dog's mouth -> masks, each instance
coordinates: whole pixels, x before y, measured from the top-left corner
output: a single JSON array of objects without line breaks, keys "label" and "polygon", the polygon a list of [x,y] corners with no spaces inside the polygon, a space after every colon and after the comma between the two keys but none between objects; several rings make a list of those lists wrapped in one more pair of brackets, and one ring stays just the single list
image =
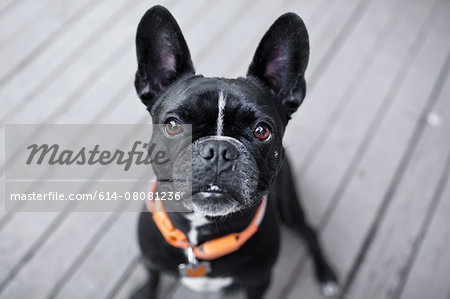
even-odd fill
[{"label": "dog's mouth", "polygon": [[194,212],[206,216],[224,216],[233,212],[237,211],[239,204],[235,199],[227,193],[222,192],[221,188],[215,189],[216,190],[203,191],[192,194],[192,208]]}]

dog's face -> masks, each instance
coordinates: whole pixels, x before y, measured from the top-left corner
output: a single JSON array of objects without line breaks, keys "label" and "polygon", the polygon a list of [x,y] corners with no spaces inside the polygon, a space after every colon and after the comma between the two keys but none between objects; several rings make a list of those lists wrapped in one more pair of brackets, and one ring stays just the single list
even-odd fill
[{"label": "dog's face", "polygon": [[[171,158],[171,163],[153,167],[158,177],[184,178],[177,183],[177,188],[192,192],[192,200],[182,201],[187,208],[207,216],[226,215],[258,204],[269,189],[284,156],[282,140],[286,125],[292,113],[296,111],[305,96],[306,87],[304,77],[309,55],[309,45],[307,31],[301,19],[293,13],[284,14],[273,24],[263,38],[250,65],[246,78],[229,79],[221,78],[207,78],[195,75],[189,51],[180,29],[171,14],[162,6],[154,6],[144,15],[137,29],[136,43],[138,63],[135,84],[139,96],[150,112],[154,124],[165,124],[161,127],[155,126],[151,141],[163,148]],[[192,152],[192,159],[186,159],[186,154]],[[186,139],[187,134],[192,134],[192,139]]]}]

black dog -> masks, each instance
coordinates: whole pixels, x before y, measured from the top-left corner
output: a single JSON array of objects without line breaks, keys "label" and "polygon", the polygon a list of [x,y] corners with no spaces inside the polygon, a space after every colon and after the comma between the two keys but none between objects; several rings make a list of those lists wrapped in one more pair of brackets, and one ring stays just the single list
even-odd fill
[{"label": "black dog", "polygon": [[[192,150],[192,171],[182,175],[191,178],[192,198],[182,204],[192,212],[167,213],[171,223],[186,236],[184,249],[169,244],[150,212],[141,213],[139,221],[139,242],[149,275],[148,282],[134,294],[133,298],[155,298],[160,272],[166,272],[178,276],[183,283],[196,290],[207,291],[236,287],[245,288],[249,298],[261,298],[269,285],[272,267],[277,257],[279,244],[279,224],[281,220],[305,239],[313,256],[318,280],[326,294],[333,294],[337,289],[336,277],[322,253],[315,232],[306,221],[298,200],[288,164],[284,156],[282,140],[286,125],[305,97],[306,87],[304,76],[309,57],[309,42],[306,28],[300,17],[293,13],[285,13],[273,24],[260,42],[245,78],[230,79],[220,78],[207,78],[195,74],[189,51],[180,29],[171,14],[162,6],[155,6],[146,12],[138,26],[136,40],[138,67],[135,80],[136,91],[150,113],[154,124],[165,124],[163,130],[154,129],[152,140],[157,144],[171,144],[164,148],[172,154],[174,162],[168,166],[154,168],[159,181],[163,175],[176,174],[183,168],[185,148]],[[245,238],[241,235],[232,240],[233,244],[241,238],[240,248],[206,261],[202,257],[203,250],[194,247],[230,234],[248,231],[254,219],[258,220],[258,229]],[[191,124],[192,141],[187,144],[181,141],[187,130],[185,124]],[[186,269],[204,271],[194,277],[187,275]],[[177,187],[186,189],[182,182]],[[158,182],[158,190],[163,187]],[[229,244],[221,240],[225,247]]]}]

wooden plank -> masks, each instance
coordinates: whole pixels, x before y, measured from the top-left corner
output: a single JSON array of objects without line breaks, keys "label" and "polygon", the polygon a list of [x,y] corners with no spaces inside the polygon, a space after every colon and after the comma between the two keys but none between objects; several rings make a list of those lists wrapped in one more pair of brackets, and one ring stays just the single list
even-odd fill
[{"label": "wooden plank", "polygon": [[[254,17],[247,17],[240,19],[234,34],[227,39],[222,41],[222,45],[217,47],[211,56],[217,58],[209,59],[213,62],[207,67],[212,70],[205,69],[205,73],[212,73],[216,72],[222,76],[227,77],[237,77],[245,75],[258,45],[264,34],[281,14],[292,11],[300,15],[309,30],[313,30],[314,26],[322,15],[316,13],[326,1],[299,1],[285,0],[280,2],[276,9],[274,9],[266,19],[262,19],[258,15]],[[223,59],[219,58],[221,53],[228,53],[232,51],[240,54],[234,59]],[[329,5],[332,6],[339,1],[334,1]],[[332,7],[328,7],[327,12],[332,11]],[[254,25],[255,22],[260,22],[259,26]],[[258,9],[257,13],[261,13]]]},{"label": "wooden plank", "polygon": [[[38,241],[41,236],[43,231],[52,221],[55,217],[57,213],[21,213],[14,216],[7,226],[0,231],[0,239],[2,240],[0,243],[0,286],[6,280],[13,269],[26,254],[29,248]],[[32,224],[24,226],[24,223]]]},{"label": "wooden plank", "polygon": [[[428,124],[407,168],[404,176],[395,194],[395,200],[387,212],[375,238],[350,290],[347,298],[390,298],[402,279],[404,271],[407,267],[414,247],[410,244],[419,238],[421,227],[426,219],[428,208],[433,203],[435,190],[439,187],[440,178],[447,165],[442,161],[446,161],[450,150],[450,140],[447,135],[450,130],[450,104],[447,100],[450,94],[450,78],[447,78],[445,89],[441,94],[437,104],[433,109],[433,115],[438,112],[443,121],[442,125],[438,127]],[[438,276],[430,276],[420,282],[423,288],[435,280],[443,282]],[[426,118],[420,121],[425,122]]]},{"label": "wooden plank", "polygon": [[231,1],[221,1],[211,9],[206,17],[202,19],[202,23],[197,23],[195,27],[204,27],[199,30],[193,30],[189,32],[186,32],[185,36],[190,49],[193,62],[197,73],[203,74],[203,65],[208,64],[210,61],[206,58],[209,54],[210,49],[214,48],[226,35],[230,34],[228,28],[231,22],[235,21],[243,12],[242,8],[251,5],[253,1],[246,1],[233,0]]},{"label": "wooden plank", "polygon": [[7,15],[13,8],[18,6],[18,4],[20,4],[24,2],[24,0],[5,0],[0,3],[0,17],[3,17]]},{"label": "wooden plank", "polygon": [[[305,144],[306,153],[305,160],[299,159],[300,165],[296,170],[301,173],[301,189],[305,198],[315,198],[308,207],[311,215],[312,222],[318,224],[325,209],[341,190],[340,183],[357,151],[357,146],[361,141],[372,123],[376,123],[376,111],[389,106],[392,102],[389,97],[398,84],[392,82],[398,78],[402,81],[403,75],[409,65],[408,58],[398,59],[405,53],[411,53],[411,47],[431,5],[422,1],[417,1],[417,5],[412,5],[398,13],[394,15],[396,21],[382,47],[362,77],[357,65],[351,64],[353,51],[345,52],[344,56],[339,56],[337,69],[333,68],[327,73],[323,83],[328,88],[314,89],[311,94],[311,98],[300,111],[299,124],[295,123],[294,127],[297,134],[304,134],[313,138],[318,136],[321,129],[326,127],[326,137],[320,147],[314,147],[311,153]],[[345,79],[339,78],[339,74],[346,69],[353,69],[352,76]],[[326,106],[331,105],[335,110],[323,109],[324,103],[314,102],[315,98],[328,100]],[[330,116],[336,110],[340,110],[337,116]],[[352,43],[348,42],[347,51],[352,47]],[[364,61],[357,61],[357,64],[367,62],[363,57]],[[314,143],[312,138],[309,143],[309,147]],[[300,168],[306,165],[302,163],[308,163],[306,169]],[[326,187],[317,188],[319,184]],[[365,38],[361,34],[359,38]],[[417,38],[415,43],[419,45]]]},{"label": "wooden plank", "polygon": [[[45,50],[35,57],[33,61],[24,68],[0,90],[0,96],[8,100],[4,102],[4,108],[0,113],[0,119],[4,122],[9,121],[13,115],[20,113],[24,104],[31,101],[49,85],[56,80],[63,73],[69,70],[69,66],[77,60],[87,48],[95,47],[99,36],[111,28],[111,25],[116,22],[118,17],[123,14],[125,1],[114,1],[114,3],[109,3],[106,1],[99,1],[97,6],[94,7],[81,17],[79,21],[74,26],[67,29],[66,33],[52,43],[48,45]],[[27,81],[27,85],[22,83]]]},{"label": "wooden plank", "polygon": [[49,2],[48,9],[42,12],[43,16],[39,21],[28,27],[26,31],[22,34],[16,35],[9,41],[8,45],[0,50],[0,61],[2,68],[0,71],[0,84],[4,84],[8,80],[27,63],[31,56],[33,56],[33,52],[38,52],[45,48],[48,43],[56,36],[63,34],[65,25],[69,24],[76,20],[80,14],[83,14],[93,4],[86,0],[76,1],[63,2],[57,1]]},{"label": "wooden plank", "polygon": [[[334,61],[320,79],[321,84],[317,87],[313,86],[309,89],[309,93],[304,103],[292,120],[288,127],[286,141],[287,146],[294,157],[294,165],[301,165],[309,159],[305,159],[303,153],[308,153],[308,148],[313,142],[321,125],[326,122],[332,113],[342,105],[342,95],[347,87],[355,83],[352,79],[358,77],[361,64],[366,63],[369,56],[375,56],[372,49],[377,47],[379,43],[385,42],[381,37],[385,32],[389,25],[393,25],[393,19],[404,17],[404,15],[395,11],[396,6],[396,2],[390,1],[374,1],[370,6],[368,10],[369,11],[347,39],[341,50],[337,51]],[[304,137],[308,144],[301,144],[301,148],[297,145],[296,138],[299,134]],[[405,33],[400,31],[398,35],[392,36],[388,42]],[[301,172],[302,169],[297,166],[295,172]],[[309,72],[316,72],[312,68]],[[298,150],[302,151],[300,154]]]},{"label": "wooden plank", "polygon": [[[5,191],[5,172],[1,170],[0,175],[0,231],[2,226],[2,220],[6,212],[5,209],[4,197]],[[5,132],[4,127],[0,127],[0,144],[6,145],[5,144]],[[5,146],[2,146],[2,149],[0,149],[0,163],[4,163],[5,159]]]},{"label": "wooden plank", "polygon": [[[350,79],[356,75],[360,65],[365,62],[368,56],[373,54],[372,49],[377,42],[381,43],[379,36],[385,32],[388,26],[392,25],[394,19],[404,17],[394,9],[397,3],[390,1],[374,1],[368,8],[369,13],[365,15],[354,31],[347,37],[347,41],[336,54],[335,59],[323,76],[323,85],[328,88],[322,88],[318,86],[310,88],[305,102],[288,126],[285,139],[286,148],[294,166],[302,163],[304,158],[303,148],[307,148],[306,142],[311,142],[314,135],[304,130],[299,134],[303,122],[321,117],[316,115],[310,118],[308,110],[321,110],[324,114],[329,113],[336,108],[332,105],[337,105],[338,96],[346,86],[352,83]],[[307,253],[303,250],[292,249],[293,254],[286,261],[281,258],[274,272],[284,273],[291,278],[287,279],[280,275],[275,275],[274,279],[279,281],[274,284],[277,288],[269,292],[270,297],[287,296],[286,292],[299,273],[300,267],[298,260]],[[310,206],[314,206],[316,199],[309,196],[303,196],[303,202],[306,212],[314,219],[316,215],[311,215]],[[311,278],[317,286],[314,273]],[[298,181],[302,180],[297,172]],[[314,35],[314,29],[310,34]],[[341,74],[345,71],[346,76]],[[299,191],[302,191],[303,184]],[[390,11],[389,15],[386,11]],[[324,99],[327,103],[323,103]]]},{"label": "wooden plank", "polygon": [[450,213],[450,180],[447,180],[445,190],[440,197],[437,207],[434,212],[430,225],[423,228],[426,235],[420,248],[411,270],[400,298],[405,299],[438,298],[449,298],[450,292],[450,285],[447,278],[450,277],[450,251],[448,250],[450,237],[450,227],[448,224],[448,216]]},{"label": "wooden plank", "polygon": [[[126,94],[134,92],[134,85],[131,78],[135,70],[136,66],[134,50],[130,47],[125,54],[120,57],[111,67],[106,68],[101,76],[95,84],[90,89],[75,100],[74,104],[62,110],[58,115],[54,122],[71,123],[98,123],[107,118],[114,123],[116,122],[108,116],[116,107],[120,101],[124,101],[124,98],[117,98],[116,95],[126,88]],[[143,107],[136,95],[136,100],[126,103],[129,105],[123,108],[128,109],[139,104],[139,108]],[[129,37],[128,41],[133,45],[133,39]],[[130,119],[130,123],[133,123],[133,119]],[[122,119],[124,117],[118,116]]]},{"label": "wooden plank", "polygon": [[65,281],[59,280],[55,288],[48,297],[50,298],[102,298],[106,296],[108,291],[121,274],[126,269],[130,257],[134,257],[137,253],[136,240],[135,234],[137,213],[120,213],[117,221],[112,224],[108,234],[105,234],[93,250],[87,257],[83,264],[80,265],[76,272],[72,274],[68,277],[64,275]]},{"label": "wooden plank", "polygon": [[[128,299],[133,292],[145,282],[147,278],[147,274],[145,269],[143,265],[139,262],[124,279],[121,283],[118,287],[110,296],[106,297],[106,299]],[[161,299],[167,298],[167,294],[171,292],[176,286],[177,282],[173,277],[163,274],[160,279],[160,282],[158,287],[160,296]]]},{"label": "wooden plank", "polygon": [[[360,83],[370,70],[377,66],[381,59],[381,54],[396,46],[398,40],[399,49],[408,49],[402,47],[398,36],[402,37],[406,31],[408,42],[412,39],[411,34],[415,31],[402,28],[394,31],[398,27],[398,23],[408,12],[400,9],[405,3],[401,0],[382,2],[377,1],[371,5],[370,12],[355,29],[341,49],[337,52],[334,60],[320,78],[320,85],[308,87],[308,93],[305,101],[289,125],[287,132],[287,148],[292,147],[297,157],[294,163],[300,181],[322,149],[324,141],[327,140],[336,122],[341,116],[349,102],[356,98],[355,93]],[[386,77],[377,78],[377,84],[388,84],[399,65],[393,61],[391,71],[384,81],[379,81]],[[298,142],[295,137],[302,136],[302,140]],[[359,92],[363,93],[364,88],[359,88]],[[364,82],[369,81],[364,78]],[[387,45],[391,48],[386,49]]]},{"label": "wooden plank", "polygon": [[314,86],[323,72],[327,69],[330,62],[333,61],[335,53],[337,52],[350,34],[358,24],[363,16],[366,14],[368,7],[372,1],[370,0],[361,0],[359,1],[354,1],[350,6],[345,9],[341,7],[335,11],[331,17],[326,17],[324,21],[326,21],[325,26],[321,27],[323,31],[317,31],[318,42],[314,43],[314,35],[311,41],[311,53],[309,63],[310,71],[307,75],[306,81],[309,82],[310,87]]},{"label": "wooden plank", "polygon": [[[448,46],[448,41],[443,41],[441,33],[445,25],[445,21],[448,17],[447,7],[435,6],[436,11],[441,10],[440,16],[429,14],[426,30],[419,34],[411,52],[420,51],[416,58],[406,56],[404,63],[406,70],[401,73],[400,80],[394,80],[393,85],[394,90],[383,96],[388,103],[385,107],[390,109],[372,120],[375,125],[374,129],[369,129],[356,160],[349,164],[355,164],[354,170],[350,168],[348,181],[344,185],[342,192],[339,196],[336,208],[331,215],[324,228],[323,237],[327,248],[334,248],[330,253],[331,259],[336,263],[337,269],[343,280],[349,274],[356,256],[383,200],[396,171],[402,164],[402,157],[408,151],[407,144],[413,137],[415,124],[425,105],[427,97],[432,89],[433,83],[444,60]],[[351,121],[351,117],[360,117],[363,112],[372,110],[370,104],[381,97],[368,101],[366,88],[364,103],[364,109],[352,110],[350,120],[343,122],[345,129],[341,129],[343,139],[351,134],[346,133],[359,130],[359,126],[364,125],[370,117],[361,118],[359,122]],[[317,292],[317,286],[308,279],[311,275],[310,269],[306,267],[305,272],[295,284],[292,298],[300,294]],[[412,30],[412,24],[422,23],[427,10],[420,6],[416,6],[415,13],[410,13],[411,21],[405,24],[404,30]],[[337,158],[333,156],[328,158],[329,166],[340,162],[341,157]],[[330,185],[320,177],[321,190]],[[386,53],[386,58],[400,54],[405,55],[401,52]],[[313,196],[313,201],[321,201],[320,197]],[[433,20],[437,20],[435,24],[431,26]],[[434,53],[431,60],[430,53]],[[326,177],[326,173],[321,174]]]},{"label": "wooden plank", "polygon": [[[87,91],[98,79],[106,69],[113,66],[116,61],[129,49],[133,47],[125,42],[129,41],[134,33],[128,25],[139,14],[139,10],[116,10],[115,22],[102,29],[108,32],[98,32],[97,38],[91,47],[85,50],[79,59],[66,66],[66,71],[61,74],[38,94],[34,96],[30,102],[21,110],[20,114],[14,115],[7,121],[11,123],[25,121],[29,123],[53,122],[58,117],[59,111],[64,107],[73,105],[77,98]],[[141,1],[140,4],[133,7],[144,9],[145,5]],[[38,114],[34,111],[42,111]],[[121,36],[120,40],[116,36]]]},{"label": "wooden plank", "polygon": [[[114,1],[117,6],[105,2],[89,14],[71,31],[70,31],[41,56],[23,73],[17,77],[18,81],[14,81],[1,90],[2,97],[15,99],[18,101],[15,107],[17,112],[22,112],[23,103],[32,98],[43,85],[35,85],[29,92],[29,94],[25,93],[25,97],[21,97],[13,94],[8,94],[8,92],[16,92],[26,90],[22,83],[40,81],[35,79],[36,74],[42,74],[44,70],[51,69],[52,63],[55,57],[64,57],[50,75],[45,78],[49,84],[61,78],[60,73],[64,70],[69,69],[70,63],[74,61],[79,53],[86,50],[85,48],[92,45],[96,48],[98,53],[103,47],[107,48],[111,46],[104,42],[96,43],[99,35],[103,34],[105,29],[114,29],[115,27],[110,24],[117,24],[117,18],[123,15],[124,8],[129,6],[129,1]],[[91,122],[93,118],[102,118],[105,114],[98,115],[83,112],[76,115],[78,122]],[[49,102],[47,105],[56,106],[54,96],[43,93],[41,100]],[[97,26],[99,26],[100,31],[84,39],[86,32]],[[5,220],[3,213],[0,216],[3,216],[0,222],[0,230],[13,214],[7,214]],[[19,121],[26,124],[34,121],[23,114]],[[109,92],[102,95],[107,99],[112,94],[108,93],[115,90],[104,86],[103,90]],[[133,8],[145,10],[149,4],[140,2],[143,6],[136,6]],[[87,69],[93,64],[88,61],[81,62],[81,64]],[[76,87],[76,80],[64,78],[72,81],[68,83]],[[9,111],[4,115],[12,116],[14,111]],[[1,156],[5,156],[3,147],[0,151]],[[4,139],[4,128],[1,128],[1,135]],[[117,85],[106,80],[112,87]],[[60,89],[59,93],[65,93],[67,90]],[[61,53],[69,53],[72,55],[58,55]],[[36,107],[36,111],[46,111]],[[130,17],[130,22],[137,21]],[[121,26],[128,26],[125,21]],[[72,45],[76,50],[70,49]],[[109,109],[104,109],[106,113]],[[132,44],[129,45],[131,50]],[[32,83],[25,86],[33,85]],[[94,102],[98,101],[97,97]],[[112,39],[115,38],[113,34]]]},{"label": "wooden plank", "polygon": [[[31,109],[24,109],[21,114],[16,116],[20,123],[26,123],[45,122],[49,123],[54,122],[58,119],[60,114],[74,104],[77,98],[86,93],[96,82],[103,72],[116,62],[116,58],[121,56],[127,48],[131,49],[133,44],[129,45],[125,43],[119,44],[118,49],[113,46],[118,43],[116,36],[122,32],[128,33],[131,37],[131,26],[126,25],[137,18],[133,14],[127,13],[126,18],[114,23],[113,30],[102,36],[103,43],[99,44],[94,48],[90,48],[77,63],[70,65],[70,71],[63,74],[46,90],[26,106]],[[135,8],[145,10],[147,7],[146,3],[140,2],[140,6],[136,4]],[[104,58],[104,49],[111,49],[112,53]],[[66,99],[62,101],[55,105],[54,100],[61,97]],[[40,132],[30,132],[30,134],[37,134]],[[43,111],[39,115],[35,111]],[[140,12],[133,12],[137,15]],[[94,68],[89,69],[89,66]],[[14,161],[9,163],[15,163]]]},{"label": "wooden plank", "polygon": [[8,41],[16,35],[21,34],[24,28],[28,21],[32,20],[41,9],[46,6],[46,1],[15,1],[17,2],[14,6],[9,9],[8,8],[13,1],[0,1],[0,9],[6,9],[6,12],[0,12],[1,16],[0,21],[0,46],[6,45]]},{"label": "wooden plank", "polygon": [[[117,218],[115,214],[90,212],[87,217],[80,213],[68,214],[66,210],[60,213],[15,213],[11,221],[1,233],[7,234],[10,230],[14,230],[14,237],[23,239],[16,242],[14,253],[5,249],[4,264],[8,267],[2,268],[0,283],[0,294],[19,273],[19,280],[27,281],[37,273],[41,274],[41,280],[35,281],[37,285],[30,284],[30,288],[43,289],[48,288],[65,273],[69,272],[67,267],[73,268],[85,258],[92,248]],[[74,250],[77,246],[67,248],[61,244],[71,243],[76,240],[78,246],[88,243],[83,248],[82,253],[66,256],[68,251]],[[87,184],[75,192],[90,192],[96,184]],[[15,289],[13,282],[11,294],[20,293],[22,284]],[[74,223],[78,223],[74,234],[67,234]],[[38,227],[31,236],[27,226]],[[64,255],[64,263],[51,260]],[[46,214],[48,217],[41,219],[35,218]],[[5,239],[5,244],[11,244],[11,239]],[[96,178],[101,179],[103,173],[99,173]],[[54,232],[61,228],[64,231],[58,231],[55,237]],[[49,258],[48,253],[52,251],[53,255]],[[86,231],[96,234],[94,235],[86,234]],[[64,242],[60,240],[65,238],[70,240]],[[37,291],[32,293],[37,297]],[[41,267],[45,267],[45,271],[42,271]],[[71,223],[66,224],[70,219]],[[39,251],[37,257],[33,259]],[[31,265],[28,263],[32,260]],[[46,270],[48,275],[45,275]]]},{"label": "wooden plank", "polygon": [[[135,291],[143,284],[147,281],[147,273],[145,268],[142,262],[138,260],[136,264],[133,260],[130,264],[127,270],[129,271],[122,281],[118,284],[113,292],[108,298],[121,299],[128,299],[133,292]],[[160,278],[160,283],[164,284],[167,280],[163,278]]]},{"label": "wooden plank", "polygon": [[[35,268],[31,267],[30,271],[33,272],[33,269],[38,268],[43,264],[47,264],[45,259],[46,257],[45,255],[37,258],[37,263],[33,264],[37,266]],[[56,263],[51,263],[49,264],[53,266],[47,267],[50,272],[56,270],[52,268],[60,266],[56,272],[66,271],[65,270],[67,269]],[[19,222],[24,223],[26,223],[27,218],[25,217],[27,216],[22,213],[15,217],[19,218]],[[83,243],[83,238],[87,238],[90,236],[88,235],[81,235],[83,236],[79,236],[78,241],[82,241],[79,243]],[[70,216],[72,217],[66,217],[76,222],[77,221],[75,220],[79,218],[75,215]],[[41,229],[44,229],[48,226],[43,222],[41,222]],[[32,238],[27,238],[27,240],[23,240],[28,244],[28,242],[32,240]],[[25,271],[25,277],[30,277],[26,275],[29,275],[29,271]],[[51,240],[50,242],[49,240],[48,246],[50,246],[54,245]],[[94,224],[90,229],[94,231],[96,226]],[[9,259],[9,260],[13,265],[15,260],[15,259]],[[17,250],[15,252],[19,254],[17,256],[21,255],[20,254],[21,250]],[[101,222],[102,221],[98,221],[97,223],[97,227],[100,226]],[[97,218],[97,217],[94,212],[91,217]],[[26,245],[21,247],[24,249],[28,248],[26,246]],[[67,259],[67,263],[68,262],[72,261],[72,259]],[[189,10],[184,9],[184,13],[185,12],[189,12]],[[115,79],[112,77],[107,77],[110,79]],[[85,113],[84,115],[90,115],[89,113]],[[60,250],[65,250],[63,246]],[[3,270],[8,271],[8,267]],[[52,217],[56,214],[52,213]],[[109,82],[110,84],[116,82]],[[137,244],[138,243],[133,244],[136,246]],[[186,16],[190,14],[188,13],[187,13]],[[52,283],[55,282],[51,280]],[[32,242],[33,244],[36,242]],[[51,219],[47,220],[50,221]],[[19,235],[20,237],[20,232]],[[5,258],[7,257],[6,255]]]},{"label": "wooden plank", "polygon": [[[288,11],[295,11],[298,7],[302,8],[301,13],[303,17],[309,17],[314,9],[319,5],[320,1],[300,1],[284,0],[267,6],[264,2],[250,8],[240,14],[236,21],[231,22],[227,30],[232,31],[214,45],[214,47],[208,49],[208,54],[206,58],[208,62],[202,69],[203,73],[208,76],[218,76],[231,77],[244,76],[250,63],[257,46],[264,34],[276,19],[284,13]],[[231,57],[228,53],[232,53]],[[263,11],[262,7],[266,8]]]},{"label": "wooden plank", "polygon": [[[67,219],[60,225],[47,241],[26,266],[10,283],[0,295],[0,298],[45,298],[49,294],[55,283],[64,273],[82,250],[96,234],[98,227],[107,220],[111,213],[76,213],[67,215]],[[46,224],[41,221],[39,226]]]},{"label": "wooden plank", "polygon": [[[51,123],[56,121],[63,112],[76,103],[76,100],[83,95],[94,86],[97,81],[106,70],[117,62],[117,59],[125,54],[127,49],[131,51],[134,43],[128,42],[127,35],[131,41],[135,31],[130,24],[135,22],[145,10],[148,6],[143,2],[139,2],[139,5],[133,6],[136,10],[124,14],[119,11],[121,17],[123,14],[125,17],[115,22],[109,27],[110,31],[101,36],[99,40],[103,41],[95,47],[87,50],[79,60],[69,66],[67,71],[60,75],[48,88],[33,99],[19,115],[10,120],[10,122],[29,123],[35,123],[44,122]],[[55,99],[62,98],[65,100],[59,100],[55,106]],[[124,36],[118,42],[117,35]],[[105,49],[108,49],[108,55],[104,55]],[[30,132],[30,134],[37,134],[40,132]],[[38,114],[35,111],[43,111]]]}]

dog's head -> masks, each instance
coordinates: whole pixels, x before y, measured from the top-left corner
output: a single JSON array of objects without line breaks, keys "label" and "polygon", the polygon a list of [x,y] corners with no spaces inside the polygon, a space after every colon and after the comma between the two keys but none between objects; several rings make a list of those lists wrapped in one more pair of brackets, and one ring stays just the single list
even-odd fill
[{"label": "dog's head", "polygon": [[[136,40],[138,67],[135,80],[135,86],[138,94],[150,113],[154,124],[164,124],[163,128],[155,127],[152,140],[156,144],[165,144],[165,149],[173,159],[170,164],[154,167],[157,177],[167,175],[179,178],[192,178],[188,184],[179,183],[178,187],[192,189],[192,201],[184,201],[186,207],[204,215],[213,216],[224,215],[257,205],[269,189],[284,156],[282,138],[289,119],[303,101],[306,90],[304,75],[309,56],[309,43],[306,28],[300,17],[293,13],[287,13],[278,18],[264,36],[257,49],[245,78],[230,79],[220,78],[206,78],[195,74],[188,47],[178,25],[172,15],[164,7],[156,6],[146,12],[138,26]],[[192,160],[185,157],[187,152],[192,153]],[[187,134],[192,134],[192,140],[183,138]],[[187,160],[192,167],[186,167]]]}]

